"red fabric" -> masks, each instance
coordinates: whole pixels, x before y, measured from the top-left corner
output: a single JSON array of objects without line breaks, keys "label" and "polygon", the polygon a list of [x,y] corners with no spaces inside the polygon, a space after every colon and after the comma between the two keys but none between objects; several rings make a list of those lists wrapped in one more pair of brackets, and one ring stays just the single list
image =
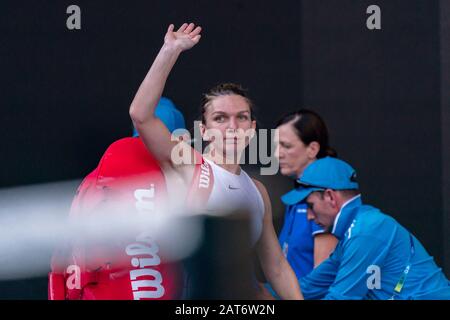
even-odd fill
[{"label": "red fabric", "polygon": [[61,273],[51,272],[49,275],[48,290],[48,294],[49,300],[64,300],[65,298],[65,279],[63,274]]},{"label": "red fabric", "polygon": [[[180,263],[164,263],[156,245],[144,230],[136,231],[136,237],[127,241],[85,246],[79,243],[71,244],[70,249],[63,248],[54,254],[52,261],[52,271],[49,276],[49,299],[180,299],[183,287],[183,275]],[[70,214],[71,218],[94,214],[106,205],[111,206],[115,203],[127,206],[126,214],[139,214],[138,202],[153,203],[156,207],[166,200],[167,192],[163,174],[156,160],[149,152],[139,138],[124,138],[113,143],[105,152],[97,168],[84,179],[78,189],[72,205]],[[141,196],[137,195],[136,190],[140,190]]]}]

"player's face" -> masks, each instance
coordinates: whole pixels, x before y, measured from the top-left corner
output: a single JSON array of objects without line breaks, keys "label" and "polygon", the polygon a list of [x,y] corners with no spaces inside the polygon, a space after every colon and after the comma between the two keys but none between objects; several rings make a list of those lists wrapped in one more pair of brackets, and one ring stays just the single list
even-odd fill
[{"label": "player's face", "polygon": [[202,133],[203,138],[211,142],[216,150],[220,150],[228,154],[232,154],[243,151],[249,142],[249,138],[253,136],[254,129],[256,128],[256,121],[252,120],[250,107],[245,98],[239,95],[225,95],[214,98],[211,103],[207,108],[205,114],[205,124]]},{"label": "player's face", "polygon": [[315,160],[315,157],[310,157],[309,146],[305,145],[300,139],[291,123],[287,123],[278,127],[278,141],[276,141],[277,148],[275,153],[279,160],[281,174],[288,176],[299,177],[308,164]]},{"label": "player's face", "polygon": [[306,202],[308,207],[307,212],[307,216],[308,220],[313,220],[319,225],[325,229],[325,230],[330,231],[333,225],[336,216],[338,212],[335,207],[330,200],[330,198],[327,192],[333,192],[328,190],[322,193],[320,192],[313,192],[306,198]]}]

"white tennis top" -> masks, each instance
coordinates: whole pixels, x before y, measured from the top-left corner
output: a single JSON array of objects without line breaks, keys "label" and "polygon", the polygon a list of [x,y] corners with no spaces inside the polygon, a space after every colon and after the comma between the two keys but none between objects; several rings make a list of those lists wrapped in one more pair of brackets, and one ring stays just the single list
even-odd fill
[{"label": "white tennis top", "polygon": [[205,159],[211,166],[214,178],[214,182],[210,196],[206,205],[206,210],[213,215],[218,215],[240,209],[248,210],[251,220],[251,246],[255,245],[261,235],[262,231],[265,208],[263,199],[255,184],[245,171],[242,168],[239,175],[231,173],[218,165],[207,159]]}]

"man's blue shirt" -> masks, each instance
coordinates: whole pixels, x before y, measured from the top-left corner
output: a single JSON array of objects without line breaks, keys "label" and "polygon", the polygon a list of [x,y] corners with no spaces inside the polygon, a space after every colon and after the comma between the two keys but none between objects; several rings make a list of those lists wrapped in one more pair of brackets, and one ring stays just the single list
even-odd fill
[{"label": "man's blue shirt", "polygon": [[391,217],[384,214],[376,208],[362,204],[360,195],[346,202],[335,220],[332,233],[340,240],[333,254],[307,276],[300,279],[301,288],[305,299],[391,299],[394,295],[394,288],[398,285],[407,265],[410,265],[401,292],[395,295],[394,299],[450,299],[450,283],[418,240],[403,227]]}]

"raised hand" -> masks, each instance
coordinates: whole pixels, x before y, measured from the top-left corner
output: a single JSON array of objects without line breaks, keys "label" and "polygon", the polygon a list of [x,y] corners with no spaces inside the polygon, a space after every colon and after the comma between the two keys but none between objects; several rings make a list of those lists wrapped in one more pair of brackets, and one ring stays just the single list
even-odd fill
[{"label": "raised hand", "polygon": [[196,45],[199,41],[201,37],[200,33],[202,29],[200,26],[195,27],[194,23],[189,24],[185,23],[176,31],[174,31],[174,25],[172,24],[169,26],[166,34],[164,39],[165,45],[167,45],[184,51],[189,49]]}]

